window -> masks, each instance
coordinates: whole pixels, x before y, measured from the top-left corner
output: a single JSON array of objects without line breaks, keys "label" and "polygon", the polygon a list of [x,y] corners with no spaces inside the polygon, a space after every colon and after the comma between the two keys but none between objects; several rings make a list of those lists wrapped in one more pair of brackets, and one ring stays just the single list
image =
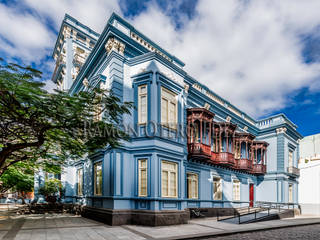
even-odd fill
[{"label": "window", "polygon": [[162,161],[162,197],[177,197],[177,166],[179,166],[175,163],[166,161]]},{"label": "window", "polygon": [[289,150],[288,161],[288,167],[292,167],[293,165],[293,151],[291,150]]},{"label": "window", "polygon": [[240,201],[240,181],[238,180],[233,180],[233,200],[236,201]]},{"label": "window", "polygon": [[221,178],[213,178],[213,199],[216,200],[222,200],[222,183]]},{"label": "window", "polygon": [[77,195],[79,196],[83,195],[83,170],[84,169],[80,168],[78,169],[77,170]]},{"label": "window", "polygon": [[289,197],[288,198],[288,202],[291,203],[293,202],[293,185],[291,184],[289,184],[288,191]]},{"label": "window", "polygon": [[161,124],[169,127],[172,128],[176,129],[177,121],[177,105],[176,94],[162,87],[161,90]]},{"label": "window", "polygon": [[94,164],[94,195],[102,195],[102,162],[99,162]]},{"label": "window", "polygon": [[198,199],[198,174],[192,173],[187,173],[187,184],[188,198],[191,199]]},{"label": "window", "polygon": [[147,101],[147,85],[143,85],[138,87],[138,123],[141,124],[146,124],[147,122],[147,113],[148,115],[147,106],[148,108]]},{"label": "window", "polygon": [[138,161],[138,168],[139,166],[138,175],[138,195],[141,196],[147,196],[147,159],[141,159],[139,160]]}]

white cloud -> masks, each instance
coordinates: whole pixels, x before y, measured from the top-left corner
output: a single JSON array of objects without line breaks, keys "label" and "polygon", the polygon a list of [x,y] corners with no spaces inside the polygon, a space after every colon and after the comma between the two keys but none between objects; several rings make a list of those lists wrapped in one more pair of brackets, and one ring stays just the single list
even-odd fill
[{"label": "white cloud", "polygon": [[36,17],[29,13],[18,12],[17,10],[10,7],[5,6],[4,4],[0,4],[0,14],[1,18],[0,25],[0,50],[4,52],[11,57],[20,57],[23,61],[28,62],[32,61],[36,62],[49,53],[48,49],[50,49],[54,42],[54,36],[47,28],[44,24],[39,21]]},{"label": "white cloud", "polygon": [[[247,0],[199,0],[193,18],[189,19],[182,12],[176,12],[174,16],[184,23],[177,29],[171,15],[184,1],[179,1],[174,4],[170,4],[164,12],[152,1],[148,3],[146,10],[131,20],[135,27],[185,62],[188,73],[220,95],[253,116],[258,117],[280,109],[292,103],[289,98],[302,87],[310,87],[314,91],[320,89],[319,79],[320,71],[319,63],[305,64],[301,55],[304,43],[300,39],[300,35],[317,34],[315,30],[320,24],[320,15],[318,11],[320,7],[320,1],[316,0],[303,1],[299,0],[272,0],[268,1],[258,0],[253,1]],[[65,13],[69,14],[100,33],[113,10],[121,14],[119,4],[114,0],[93,0],[89,2],[82,0],[71,0],[67,1],[59,0],[24,0],[24,4],[27,8],[32,9],[31,13],[21,13],[0,3],[0,14],[2,18],[0,25],[0,50],[4,51],[13,56],[22,56],[35,61],[45,58],[52,48],[56,37],[46,25],[47,22],[53,22],[55,30],[58,30]]]},{"label": "white cloud", "polygon": [[315,80],[320,74],[320,67],[318,63],[312,64],[305,64],[301,55],[303,44],[299,38],[301,34],[311,34],[313,29],[320,24],[320,16],[317,12],[320,2],[316,1],[246,1],[234,1],[202,0],[197,5],[195,17],[185,22],[182,29],[176,30],[174,24],[168,20],[166,13],[161,12],[155,3],[151,3],[145,12],[136,17],[133,21],[137,28],[182,59],[185,63],[189,74],[208,86],[213,90],[253,116],[257,117],[285,107],[288,102],[288,96],[299,88],[316,84]]},{"label": "white cloud", "polygon": [[102,32],[104,26],[105,26],[108,19],[113,11],[120,13],[120,8],[118,2],[115,0],[89,0],[91,1],[83,0],[67,0],[69,1],[61,0],[24,0],[27,6],[35,10],[37,13],[46,18],[48,18],[54,22],[56,29],[59,29],[60,26],[65,13],[66,13],[72,16],[82,23],[83,23],[90,27],[95,31]]}]

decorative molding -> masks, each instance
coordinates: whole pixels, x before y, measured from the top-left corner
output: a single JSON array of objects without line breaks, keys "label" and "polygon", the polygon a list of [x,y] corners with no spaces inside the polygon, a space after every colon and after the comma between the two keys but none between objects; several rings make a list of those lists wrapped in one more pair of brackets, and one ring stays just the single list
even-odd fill
[{"label": "decorative molding", "polygon": [[208,110],[210,109],[210,104],[209,103],[205,103],[204,106],[205,109]]},{"label": "decorative molding", "polygon": [[281,128],[277,128],[276,131],[277,134],[286,133],[287,129],[288,128],[282,127]]},{"label": "decorative molding", "polygon": [[83,83],[83,84],[86,88],[87,86],[88,88],[89,82],[87,78],[84,78]]},{"label": "decorative molding", "polygon": [[107,54],[110,54],[112,50],[113,51],[114,51],[120,54],[120,55],[124,55],[125,45],[125,44],[120,41],[119,40],[114,38],[115,37],[111,37],[111,39],[110,37],[105,45],[105,48],[107,52]]},{"label": "decorative molding", "polygon": [[189,89],[190,86],[187,84],[186,85],[185,83],[184,88],[185,93],[188,93]]}]

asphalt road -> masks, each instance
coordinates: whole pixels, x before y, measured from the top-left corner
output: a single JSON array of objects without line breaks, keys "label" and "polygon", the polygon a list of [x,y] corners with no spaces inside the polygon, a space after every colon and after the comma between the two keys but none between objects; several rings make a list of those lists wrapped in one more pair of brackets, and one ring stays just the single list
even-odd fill
[{"label": "asphalt road", "polygon": [[210,238],[203,238],[203,239],[226,240],[274,240],[278,239],[285,240],[294,240],[298,239],[309,240],[320,240],[320,224],[316,224],[314,225],[302,226],[296,227],[292,227],[270,230],[236,234],[225,236]]}]

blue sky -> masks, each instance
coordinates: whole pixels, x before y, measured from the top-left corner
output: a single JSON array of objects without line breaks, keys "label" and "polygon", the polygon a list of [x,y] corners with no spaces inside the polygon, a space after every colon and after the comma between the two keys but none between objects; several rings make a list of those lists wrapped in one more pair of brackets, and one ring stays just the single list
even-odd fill
[{"label": "blue sky", "polygon": [[0,57],[16,62],[30,64],[44,72],[43,79],[47,84],[48,89],[52,87],[50,79],[54,64],[51,54],[63,16],[66,12],[100,33],[113,10],[124,17],[142,32],[186,63],[185,69],[192,76],[209,87],[214,91],[255,118],[261,118],[278,113],[283,112],[295,123],[299,126],[299,132],[304,135],[308,135],[320,132],[320,17],[318,13],[320,1],[314,0],[305,1],[295,0],[270,1],[230,0],[223,1],[215,0],[142,1],[118,0],[68,0],[24,0],[20,1],[0,1]]}]

